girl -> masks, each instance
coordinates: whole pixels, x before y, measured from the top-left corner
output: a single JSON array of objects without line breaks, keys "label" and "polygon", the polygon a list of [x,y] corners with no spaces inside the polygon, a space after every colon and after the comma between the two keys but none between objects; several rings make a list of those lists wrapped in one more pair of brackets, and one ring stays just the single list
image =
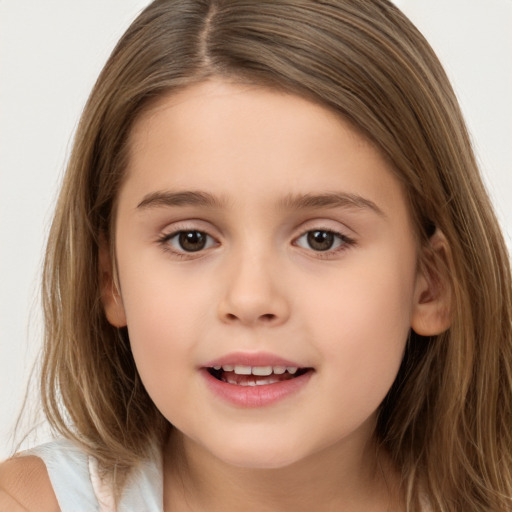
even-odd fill
[{"label": "girl", "polygon": [[506,248],[480,178],[458,104],[442,68],[427,43],[400,11],[386,0],[241,0],[156,0],[137,18],[118,44],[94,88],[81,121],[50,234],[44,273],[46,340],[41,385],[45,413],[61,439],[15,457],[0,468],[1,510],[124,511],[312,510],[377,511],[501,511],[512,510],[511,412],[512,398],[511,281]]}]

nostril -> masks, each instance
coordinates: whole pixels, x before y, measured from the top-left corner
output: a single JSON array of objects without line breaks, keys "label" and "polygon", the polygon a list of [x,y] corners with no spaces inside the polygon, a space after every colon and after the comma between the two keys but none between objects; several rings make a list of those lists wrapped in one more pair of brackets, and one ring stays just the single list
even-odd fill
[{"label": "nostril", "polygon": [[[264,323],[268,323],[273,321],[278,317],[274,314],[270,313],[267,314],[259,315],[258,320]],[[239,319],[240,318],[236,315],[232,313],[227,313],[225,318],[229,321],[235,321]]]}]

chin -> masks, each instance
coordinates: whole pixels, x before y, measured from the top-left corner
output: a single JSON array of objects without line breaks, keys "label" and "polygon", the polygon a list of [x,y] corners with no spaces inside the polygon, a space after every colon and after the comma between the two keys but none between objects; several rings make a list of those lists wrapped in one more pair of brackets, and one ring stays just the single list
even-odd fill
[{"label": "chin", "polygon": [[230,443],[226,446],[225,444],[221,450],[216,447],[209,450],[215,457],[232,466],[248,469],[279,469],[287,467],[301,460],[306,454],[296,448],[301,445],[295,446],[288,445],[282,442],[276,443],[270,440],[261,442],[256,442],[247,440],[242,443]]}]

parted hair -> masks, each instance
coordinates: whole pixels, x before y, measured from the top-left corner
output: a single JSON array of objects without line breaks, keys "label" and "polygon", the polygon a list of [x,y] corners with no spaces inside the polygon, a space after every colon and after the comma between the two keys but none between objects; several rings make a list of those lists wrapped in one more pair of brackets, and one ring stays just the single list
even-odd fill
[{"label": "parted hair", "polygon": [[[43,288],[45,339],[41,381],[43,408],[55,431],[78,442],[112,474],[127,475],[171,427],[158,411],[142,385],[130,350],[128,332],[109,325],[102,306],[99,248],[102,239],[113,242],[117,196],[127,166],[129,135],[134,122],[156,99],[212,77],[255,84],[296,94],[329,108],[358,129],[377,146],[390,163],[405,192],[422,252],[432,256],[423,262],[434,273],[442,273],[452,296],[451,327],[440,336],[422,337],[411,331],[398,376],[379,410],[375,438],[400,470],[408,511],[420,510],[422,496],[427,496],[433,512],[475,512],[512,510],[512,378],[511,279],[508,253],[482,181],[458,103],[443,68],[425,39],[396,6],[385,0],[155,0],[137,17],[118,43],[95,84],[80,121],[51,228],[44,265]],[[437,229],[445,236],[448,248],[441,258],[429,249],[429,239]]]}]

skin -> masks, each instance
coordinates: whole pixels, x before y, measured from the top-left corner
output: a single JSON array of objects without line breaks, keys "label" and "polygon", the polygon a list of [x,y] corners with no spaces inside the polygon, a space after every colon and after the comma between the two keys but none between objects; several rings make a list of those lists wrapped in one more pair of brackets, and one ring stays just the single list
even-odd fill
[{"label": "skin", "polygon": [[[107,318],[115,326],[128,326],[134,358],[147,391],[161,412],[174,426],[164,451],[164,510],[176,512],[193,511],[371,511],[404,510],[397,472],[373,441],[377,409],[397,374],[410,327],[420,334],[435,335],[449,327],[449,293],[421,272],[420,252],[402,190],[389,164],[374,146],[333,112],[296,96],[213,79],[162,99],[136,121],[129,141],[130,162],[117,202],[115,242],[117,276],[114,280],[108,245],[101,246],[102,296]],[[226,402],[209,391],[201,369],[207,362],[233,352],[252,354],[264,351],[313,369],[310,379],[299,391],[271,405],[247,409]],[[19,457],[0,465],[0,510],[59,510],[43,462],[35,457]],[[184,231],[203,232],[207,244],[199,251],[186,252],[173,234]],[[333,247],[320,251],[307,236],[316,231],[332,237]],[[168,195],[187,192],[208,196],[209,201],[191,201],[190,193],[171,206]],[[446,251],[445,239],[438,233],[431,240],[434,251]],[[343,200],[326,205],[325,194],[335,193]]]},{"label": "skin", "polygon": [[52,488],[44,462],[40,458],[33,456],[17,457],[0,464],[0,512],[25,512],[29,511],[50,512],[59,512],[60,508]]},{"label": "skin", "polygon": [[[196,85],[162,100],[137,121],[130,138],[130,163],[119,195],[115,239],[120,292],[113,292],[107,248],[103,252],[105,310],[112,325],[128,326],[134,358],[147,391],[164,416],[175,426],[165,453],[165,503],[169,510],[302,510],[400,510],[395,474],[383,454],[377,456],[372,439],[378,407],[396,377],[410,327],[423,334],[439,332],[447,327],[427,277],[418,271],[419,249],[401,186],[380,151],[330,110],[293,95],[216,80]],[[269,406],[247,409],[224,402],[209,390],[200,371],[207,361],[235,352],[268,352],[314,369],[311,379],[295,394]],[[293,199],[336,192],[358,198],[358,204],[312,205]],[[187,253],[175,233],[198,231],[208,236],[204,249]],[[311,246],[306,235],[316,230],[335,234],[333,248],[322,252]],[[207,195],[214,201],[173,205],[162,196],[190,192]]]}]

